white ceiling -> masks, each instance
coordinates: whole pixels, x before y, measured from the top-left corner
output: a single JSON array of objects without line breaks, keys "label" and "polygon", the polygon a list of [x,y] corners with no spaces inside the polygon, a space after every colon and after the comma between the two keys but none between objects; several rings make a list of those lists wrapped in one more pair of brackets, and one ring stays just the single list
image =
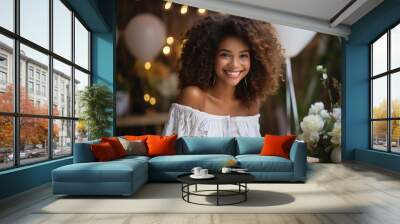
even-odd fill
[{"label": "white ceiling", "polygon": [[[347,37],[351,31],[350,27],[363,16],[384,1],[382,0],[174,0],[172,1],[181,4],[186,4],[190,6],[205,8],[209,10],[232,14],[279,24],[318,32]],[[349,7],[340,14],[338,14],[348,3]]]},{"label": "white ceiling", "polygon": [[226,0],[228,1],[250,5],[263,8],[273,9],[284,12],[321,19],[328,21],[348,3],[351,1],[349,0],[252,0],[248,1],[242,0]]}]

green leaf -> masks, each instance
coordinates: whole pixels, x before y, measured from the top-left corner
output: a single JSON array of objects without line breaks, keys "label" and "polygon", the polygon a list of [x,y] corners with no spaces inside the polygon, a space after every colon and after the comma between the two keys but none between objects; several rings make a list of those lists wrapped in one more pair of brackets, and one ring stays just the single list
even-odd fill
[{"label": "green leaf", "polygon": [[107,129],[112,125],[113,101],[113,95],[111,91],[105,85],[99,84],[94,84],[93,86],[87,87],[82,91],[80,91],[79,96],[80,98],[79,105],[82,109],[82,119],[86,121],[88,129],[89,135],[89,139],[96,139],[102,137],[109,136]]}]

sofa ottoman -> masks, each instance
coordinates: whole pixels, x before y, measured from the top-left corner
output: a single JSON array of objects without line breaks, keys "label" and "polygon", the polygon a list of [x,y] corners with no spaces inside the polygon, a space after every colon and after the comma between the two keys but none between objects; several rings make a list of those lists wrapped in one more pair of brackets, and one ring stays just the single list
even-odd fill
[{"label": "sofa ottoman", "polygon": [[143,185],[148,181],[148,158],[144,156],[132,156],[112,161],[101,162],[76,163],[57,168],[52,171],[53,187],[53,193],[56,194],[81,195],[131,195],[134,193]]}]

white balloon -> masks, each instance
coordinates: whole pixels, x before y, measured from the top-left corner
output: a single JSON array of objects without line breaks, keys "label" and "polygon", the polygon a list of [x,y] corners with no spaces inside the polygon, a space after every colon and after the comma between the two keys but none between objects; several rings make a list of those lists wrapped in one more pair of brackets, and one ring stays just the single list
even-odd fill
[{"label": "white balloon", "polygon": [[166,29],[164,23],[157,17],[152,14],[147,13],[138,15],[131,19],[126,28],[124,33],[125,39],[126,44],[131,54],[135,57],[140,61],[150,61],[156,57],[160,52],[164,44],[166,36]]},{"label": "white balloon", "polygon": [[316,32],[306,30],[275,24],[274,25],[277,31],[277,34],[282,46],[285,50],[285,57],[287,58],[291,58],[297,56],[303,49],[312,39],[315,36]]}]

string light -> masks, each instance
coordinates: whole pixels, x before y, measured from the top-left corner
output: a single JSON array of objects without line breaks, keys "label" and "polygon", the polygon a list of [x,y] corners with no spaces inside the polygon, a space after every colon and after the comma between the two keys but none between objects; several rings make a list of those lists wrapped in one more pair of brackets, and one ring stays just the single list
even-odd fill
[{"label": "string light", "polygon": [[165,6],[164,4],[164,9],[167,10],[169,10],[172,6],[172,1],[166,1]]},{"label": "string light", "polygon": [[171,50],[169,46],[164,46],[163,51],[164,55],[168,55],[169,54]]},{"label": "string light", "polygon": [[174,41],[174,38],[171,36],[169,36],[166,40],[166,41],[168,45],[172,45]]},{"label": "string light", "polygon": [[156,103],[156,99],[153,97],[151,97],[149,101],[149,102],[151,105],[155,105]]},{"label": "string light", "polygon": [[198,11],[199,14],[203,14],[207,11],[205,9],[201,8],[199,8]]},{"label": "string light", "polygon": [[144,67],[146,70],[150,70],[152,66],[150,62],[146,62],[144,65]]},{"label": "string light", "polygon": [[182,5],[180,12],[182,15],[187,13],[188,11],[188,6],[186,5]]},{"label": "string light", "polygon": [[150,99],[150,95],[146,93],[145,95],[144,93],[144,101],[148,102]]}]

